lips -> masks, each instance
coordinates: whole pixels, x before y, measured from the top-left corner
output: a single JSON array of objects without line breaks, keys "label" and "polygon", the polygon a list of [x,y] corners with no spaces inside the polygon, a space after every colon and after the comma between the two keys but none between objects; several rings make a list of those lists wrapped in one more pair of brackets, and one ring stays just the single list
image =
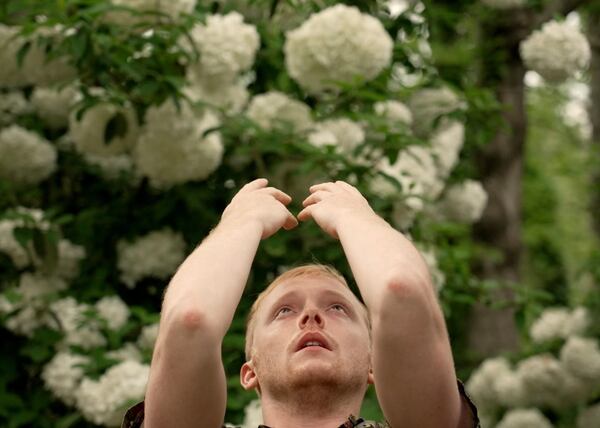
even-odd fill
[{"label": "lips", "polygon": [[296,343],[295,352],[297,352],[308,347],[314,347],[312,346],[321,347],[325,349],[332,350],[329,341],[325,337],[325,336],[317,332],[311,332],[303,335],[300,338]]}]

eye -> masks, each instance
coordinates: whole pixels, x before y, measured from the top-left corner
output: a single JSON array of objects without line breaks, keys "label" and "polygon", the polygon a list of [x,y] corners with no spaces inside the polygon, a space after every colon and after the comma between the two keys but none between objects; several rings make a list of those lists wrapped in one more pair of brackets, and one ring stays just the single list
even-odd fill
[{"label": "eye", "polygon": [[281,316],[279,315],[284,315],[288,313],[292,312],[292,309],[286,306],[282,307],[276,312],[276,317]]},{"label": "eye", "polygon": [[331,305],[330,309],[331,309],[335,310],[333,311],[346,312],[346,308],[343,305],[339,304],[335,304]]}]

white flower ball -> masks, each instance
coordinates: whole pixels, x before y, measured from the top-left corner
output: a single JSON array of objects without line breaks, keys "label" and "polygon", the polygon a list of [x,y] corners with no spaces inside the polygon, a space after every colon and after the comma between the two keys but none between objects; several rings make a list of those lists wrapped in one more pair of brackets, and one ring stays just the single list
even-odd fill
[{"label": "white flower ball", "polygon": [[537,343],[543,343],[551,340],[568,338],[569,336],[582,334],[587,329],[589,322],[589,317],[585,308],[577,308],[570,312],[567,308],[548,308],[542,312],[540,316],[531,325],[529,333],[533,341]]},{"label": "white flower ball", "polygon": [[158,336],[159,328],[159,323],[156,323],[143,327],[141,332],[138,338],[137,343],[140,348],[148,350],[153,350],[156,340]]},{"label": "white flower ball", "polygon": [[129,288],[133,288],[137,282],[146,277],[152,277],[164,280],[171,276],[184,259],[186,246],[182,235],[169,229],[164,229],[159,231],[155,231],[139,238],[131,243],[120,241],[117,246],[118,260],[118,267],[121,274],[120,278]]},{"label": "white flower ball", "polygon": [[137,361],[129,360],[120,363],[110,368],[97,380],[85,378],[76,392],[76,405],[86,419],[96,424],[111,427],[120,426],[126,407],[132,403],[143,399],[149,375],[150,367]]},{"label": "white flower ball", "polygon": [[440,88],[429,88],[420,90],[414,93],[409,100],[408,105],[413,115],[413,130],[418,137],[425,137],[434,130],[435,125],[445,125],[445,121],[438,118],[453,112],[461,107],[461,101],[453,91],[446,87]]},{"label": "white flower ball", "polygon": [[591,49],[588,41],[584,34],[577,28],[566,22],[551,21],[544,24],[540,30],[535,31],[525,40],[521,42],[520,49],[521,56],[527,68],[536,72],[550,82],[560,82],[573,75],[578,71],[588,67],[591,57]]},{"label": "white flower ball", "polygon": [[[115,180],[119,178],[124,174],[132,172],[134,169],[133,159],[129,154],[111,155],[107,156],[103,155],[88,154],[84,154],[83,157],[88,164],[98,168],[99,175],[108,180]],[[134,178],[133,182],[135,183],[136,179]]]},{"label": "white flower ball", "polygon": [[392,100],[386,100],[388,101],[376,102],[374,105],[374,110],[377,115],[385,118],[389,123],[389,128],[395,130],[400,129],[404,126],[411,126],[413,119],[412,114],[409,108],[404,104],[398,101]]},{"label": "white flower ball", "polygon": [[4,93],[0,93],[0,128],[12,124],[18,116],[28,113],[31,109],[31,107],[21,91],[11,91]]},{"label": "white flower ball", "polygon": [[68,287],[67,283],[62,279],[39,273],[31,274],[33,273],[23,273],[19,279],[19,284],[16,290],[26,301],[30,301],[39,297],[42,297],[46,295],[64,290]]},{"label": "white flower ball", "polygon": [[132,343],[126,343],[120,348],[116,350],[110,351],[106,353],[106,357],[119,361],[119,362],[130,361],[142,362],[142,356],[139,349]]},{"label": "white flower ball", "polygon": [[225,15],[212,15],[207,17],[206,24],[197,24],[192,28],[190,35],[200,56],[198,62],[189,66],[188,70],[195,78],[209,86],[227,86],[232,84],[241,72],[248,70],[253,64],[260,42],[258,32],[254,26],[243,22],[243,16],[235,11]]},{"label": "white flower ball", "polygon": [[468,224],[473,223],[480,219],[486,206],[488,197],[487,193],[484,189],[480,182],[472,180],[466,180],[461,183],[450,186],[446,191],[442,198],[438,203],[436,208],[442,217],[449,220]]},{"label": "white flower ball", "polygon": [[[137,12],[157,12],[168,15],[169,18],[174,19],[179,18],[181,14],[188,14],[192,12],[197,0],[112,0],[111,3],[116,6],[125,7]],[[163,19],[154,15],[149,14],[140,16],[125,10],[122,11],[111,11],[104,16],[105,21],[126,26],[131,26],[145,22],[151,22]]]},{"label": "white flower ball", "polygon": [[56,354],[49,363],[44,366],[41,376],[46,388],[56,397],[68,405],[75,405],[77,389],[84,376],[84,371],[82,366],[89,362],[89,358],[85,356],[71,353],[71,352],[64,351]]},{"label": "white flower ball", "polygon": [[58,322],[53,319],[47,322],[49,327],[60,331],[65,335],[62,341],[59,345],[59,348],[66,348],[70,346],[78,346],[87,350],[96,347],[105,346],[106,342],[106,338],[101,334],[99,324],[92,319],[88,319],[85,314],[92,309],[89,305],[77,302],[73,297],[67,297],[56,301],[50,305],[50,309]]},{"label": "white flower ball", "polygon": [[553,428],[553,426],[547,418],[537,409],[515,409],[507,412],[502,419],[496,426],[496,428]]},{"label": "white flower ball", "polygon": [[463,124],[457,121],[453,121],[438,129],[431,138],[431,149],[438,167],[438,175],[441,179],[445,180],[453,169],[458,161],[459,157],[464,141],[465,128]]},{"label": "white flower ball", "polygon": [[257,95],[253,97],[248,106],[246,115],[266,130],[279,127],[287,128],[289,125],[295,131],[299,132],[307,129],[312,125],[311,112],[310,108],[305,104],[291,98],[285,94],[277,91],[273,91]]},{"label": "white flower ball", "polygon": [[[78,151],[83,154],[102,156],[110,156],[119,155],[130,152],[134,147],[137,141],[139,134],[139,127],[135,114],[133,110],[106,103],[102,103],[94,106],[87,110],[78,122],[75,112],[71,114],[69,122],[69,133]],[[109,142],[105,141],[106,127],[117,114],[122,115],[125,119],[127,126],[124,135],[115,135]]]},{"label": "white flower ball", "polygon": [[129,318],[130,312],[129,308],[123,300],[119,296],[113,295],[115,296],[106,296],[96,302],[95,307],[100,318],[106,321],[107,325],[110,330],[118,330],[124,326]]},{"label": "white flower ball", "polygon": [[221,163],[224,151],[224,147],[219,133],[214,131],[204,136],[204,132],[217,126],[219,122],[215,116],[207,112],[200,118],[187,104],[182,104],[180,113],[170,100],[158,107],[153,107],[148,110],[146,117],[147,122],[143,130],[134,153],[134,163],[139,173],[149,179],[152,186],[158,189],[167,189],[175,185],[191,181],[200,181],[205,179],[217,169]]},{"label": "white flower ball", "polygon": [[520,362],[517,367],[517,373],[522,379],[526,394],[531,404],[542,407],[549,407],[559,409],[569,405],[574,404],[584,398],[587,394],[588,390],[584,382],[576,378],[569,372],[565,368],[558,360],[551,355],[547,354],[540,354],[528,358]]},{"label": "white flower ball", "polygon": [[203,84],[203,82],[196,80],[193,76],[187,79],[191,83],[182,90],[190,99],[193,103],[203,103],[209,106],[224,110],[225,113],[230,115],[240,113],[244,108],[248,102],[250,95],[245,85],[241,82],[235,82],[226,86],[215,86]]},{"label": "white flower ball", "polygon": [[467,391],[475,402],[475,404],[485,410],[494,409],[499,406],[497,392],[494,386],[495,381],[499,376],[503,376],[511,373],[510,363],[504,357],[498,357],[485,360],[472,374],[465,386]]},{"label": "white flower ball", "polygon": [[580,412],[577,418],[577,428],[588,428],[600,426],[600,404],[596,404],[587,408]]},{"label": "white flower ball", "polygon": [[47,126],[53,129],[59,129],[68,127],[70,111],[76,100],[77,94],[76,88],[72,85],[59,88],[36,87],[31,96],[31,103],[37,114]]},{"label": "white flower ball", "polygon": [[511,371],[502,373],[494,380],[494,387],[499,404],[506,407],[518,407],[526,405],[529,403],[527,393],[522,378],[519,373]]},{"label": "white flower ball", "polygon": [[[51,36],[57,34],[61,27],[40,29],[27,39],[20,36],[15,37],[20,31],[20,27],[0,25],[0,65],[0,87],[8,88],[35,85],[49,86],[53,84],[66,82],[73,79],[76,75],[76,70],[70,66],[65,58],[60,58],[49,61],[43,46],[38,45],[37,41],[38,35]],[[24,58],[21,66],[18,65],[16,55],[27,40],[32,43]]]},{"label": "white flower ball", "polygon": [[18,185],[34,185],[39,183],[47,178],[55,171],[57,155],[56,149],[46,140],[35,133],[27,130],[16,125],[0,130],[0,179],[6,179]]},{"label": "white flower ball", "polygon": [[385,68],[391,64],[393,40],[385,30],[381,22],[372,16],[362,13],[355,7],[339,4],[314,14],[298,28],[287,33],[284,47],[286,67],[290,76],[295,80],[308,92],[315,93],[337,88],[337,82],[352,82],[356,77],[371,81]]},{"label": "white flower ball", "polygon": [[597,385],[600,384],[600,351],[597,340],[573,336],[572,335],[563,346],[560,352],[560,359],[565,368],[571,373],[580,378]]},{"label": "white flower ball", "polygon": [[360,145],[365,142],[365,133],[360,124],[346,118],[340,118],[325,120],[316,124],[313,131],[308,135],[308,142],[318,147],[328,145],[335,146],[338,151],[344,154],[349,155]]},{"label": "white flower ball", "polygon": [[262,408],[260,400],[257,399],[252,401],[245,407],[244,412],[244,417],[243,428],[254,428],[260,426],[264,423],[262,413]]},{"label": "white flower ball", "polygon": [[503,10],[517,8],[525,5],[527,0],[482,0],[482,3],[491,8],[496,9]]},{"label": "white flower ball", "polygon": [[47,321],[46,315],[43,310],[38,304],[21,306],[19,310],[6,321],[4,325],[8,330],[16,334],[31,338],[36,330],[46,325]]}]

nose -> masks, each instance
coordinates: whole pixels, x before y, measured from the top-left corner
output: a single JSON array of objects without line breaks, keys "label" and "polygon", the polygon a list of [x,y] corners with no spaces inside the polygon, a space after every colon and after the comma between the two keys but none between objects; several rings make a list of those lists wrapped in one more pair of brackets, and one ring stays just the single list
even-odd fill
[{"label": "nose", "polygon": [[321,328],[325,327],[324,326],[324,318],[318,309],[312,308],[308,308],[304,310],[304,311],[300,319],[299,325],[302,329],[313,324]]}]

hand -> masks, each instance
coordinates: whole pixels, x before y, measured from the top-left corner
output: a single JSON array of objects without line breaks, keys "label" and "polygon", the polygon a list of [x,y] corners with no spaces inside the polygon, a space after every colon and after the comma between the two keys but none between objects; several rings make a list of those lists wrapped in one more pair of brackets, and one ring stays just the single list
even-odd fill
[{"label": "hand", "polygon": [[223,212],[221,223],[231,224],[236,223],[258,222],[262,231],[261,239],[267,238],[275,233],[282,227],[288,231],[298,225],[298,221],[286,207],[292,200],[290,196],[279,190],[273,187],[267,187],[268,180],[263,178],[259,178],[243,186]]},{"label": "hand", "polygon": [[323,230],[334,238],[338,239],[338,228],[343,220],[350,217],[361,217],[380,220],[376,213],[373,211],[368,202],[356,188],[349,184],[343,181],[336,181],[335,183],[331,182],[323,183],[311,186],[309,190],[312,194],[303,201],[304,208],[298,215],[298,219],[302,221],[306,221],[312,218]]}]

